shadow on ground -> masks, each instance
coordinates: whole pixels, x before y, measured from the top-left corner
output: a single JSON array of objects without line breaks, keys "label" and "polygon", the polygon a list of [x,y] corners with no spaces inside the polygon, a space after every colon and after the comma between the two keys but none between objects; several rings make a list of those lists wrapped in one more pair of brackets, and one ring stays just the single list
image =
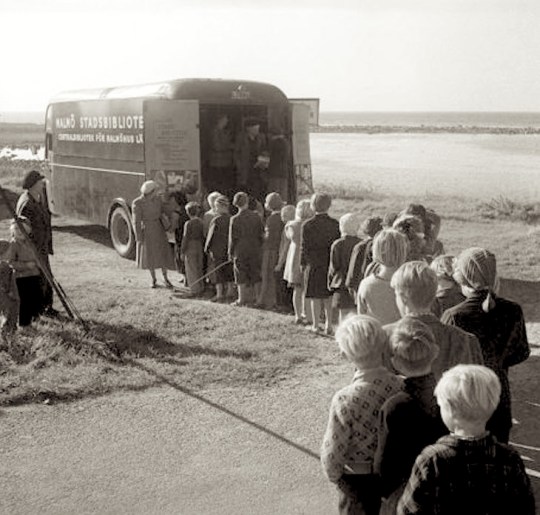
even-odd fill
[{"label": "shadow on ground", "polygon": [[95,225],[79,225],[53,225],[53,231],[57,233],[67,233],[76,235],[80,237],[105,246],[109,248],[114,249],[111,241],[109,232],[105,226]]},{"label": "shadow on ground", "polygon": [[540,281],[532,281],[513,279],[506,279],[502,278],[501,283],[500,296],[516,302],[520,304],[524,312],[525,318],[527,322],[540,322],[540,307],[539,303],[540,297]]}]

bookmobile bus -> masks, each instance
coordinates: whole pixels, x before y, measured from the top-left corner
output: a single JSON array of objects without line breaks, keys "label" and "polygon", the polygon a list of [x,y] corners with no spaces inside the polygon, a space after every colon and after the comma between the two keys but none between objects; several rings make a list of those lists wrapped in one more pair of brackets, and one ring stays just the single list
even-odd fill
[{"label": "bookmobile bus", "polygon": [[209,134],[218,117],[227,114],[232,135],[241,131],[249,118],[260,120],[261,132],[279,126],[290,143],[290,156],[287,174],[289,203],[295,203],[298,194],[312,190],[309,144],[309,106],[289,100],[282,91],[273,85],[250,81],[211,79],[180,79],[159,83],[65,92],[53,98],[47,108],[45,152],[48,171],[50,208],[53,213],[67,215],[108,227],[114,248],[123,257],[132,257],[135,245],[130,208],[132,202],[140,193],[140,186],[145,180],[154,179],[166,190],[180,186],[192,192],[192,199],[202,200],[207,191],[203,178],[207,161]]}]

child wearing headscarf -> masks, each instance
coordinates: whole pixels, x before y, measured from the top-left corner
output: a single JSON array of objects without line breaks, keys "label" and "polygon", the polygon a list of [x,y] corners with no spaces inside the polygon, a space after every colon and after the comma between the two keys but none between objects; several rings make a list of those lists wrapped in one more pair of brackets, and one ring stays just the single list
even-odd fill
[{"label": "child wearing headscarf", "polygon": [[479,247],[472,247],[462,252],[456,260],[454,277],[461,286],[466,300],[444,312],[441,319],[443,323],[457,326],[466,331],[477,336],[480,343],[485,364],[498,375],[502,389],[500,403],[488,422],[487,428],[500,442],[507,443],[512,424],[510,387],[508,376],[509,367],[521,363],[529,356],[530,351],[522,309],[518,304],[498,296],[499,281],[497,273],[496,258],[490,251]]},{"label": "child wearing headscarf", "polygon": [[359,229],[359,221],[356,214],[348,213],[340,217],[339,224],[341,237],[332,244],[330,251],[330,264],[328,274],[328,288],[333,292],[333,307],[339,310],[339,320],[343,321],[347,314],[354,313],[355,307],[354,299],[349,292],[345,284],[351,255],[353,248],[361,241],[357,236]]}]

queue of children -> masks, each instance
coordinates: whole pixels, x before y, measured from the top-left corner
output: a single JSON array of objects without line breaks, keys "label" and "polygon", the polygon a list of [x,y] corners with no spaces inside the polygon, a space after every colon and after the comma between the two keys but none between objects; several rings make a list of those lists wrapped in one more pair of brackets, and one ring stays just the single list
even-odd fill
[{"label": "queue of children", "polygon": [[[521,306],[499,296],[495,256],[483,248],[469,248],[455,259],[445,258],[428,264],[426,260],[405,261],[392,275],[390,282],[401,319],[389,325],[367,314],[349,316],[337,327],[336,338],[341,354],[356,367],[353,381],[335,394],[331,402],[329,419],[321,450],[321,460],[325,474],[338,487],[339,513],[372,514],[473,514],[536,513],[530,482],[519,454],[508,445],[512,421],[508,377],[508,368],[526,359],[530,353]],[[441,290],[455,289],[458,284],[465,300],[451,293],[456,302],[439,317]],[[379,253],[374,243],[374,261]]]}]

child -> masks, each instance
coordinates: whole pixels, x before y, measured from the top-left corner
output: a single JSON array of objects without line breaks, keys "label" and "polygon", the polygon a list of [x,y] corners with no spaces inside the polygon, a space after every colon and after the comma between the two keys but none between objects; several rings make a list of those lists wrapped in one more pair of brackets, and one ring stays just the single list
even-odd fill
[{"label": "child", "polygon": [[[482,352],[478,340],[474,335],[454,327],[444,324],[433,314],[431,307],[434,301],[438,285],[436,274],[425,261],[414,261],[403,264],[394,274],[391,281],[391,286],[394,290],[397,305],[401,315],[405,317],[418,319],[428,326],[435,335],[435,340],[439,348],[439,353],[432,365],[432,371],[438,381],[444,371],[458,364],[483,364]],[[396,325],[390,324],[384,328],[390,334]]]},{"label": "child", "polygon": [[262,279],[261,288],[257,302],[257,306],[269,309],[275,308],[276,304],[276,285],[274,275],[274,270],[278,261],[281,236],[284,227],[281,218],[281,209],[283,206],[283,202],[279,193],[273,192],[267,195],[265,201],[265,209],[271,212],[266,219],[263,247],[262,268]]},{"label": "child", "polygon": [[203,248],[204,244],[203,227],[203,221],[199,218],[200,210],[200,205],[196,202],[189,202],[186,206],[186,212],[190,219],[185,224],[181,247],[181,257],[185,265],[186,284],[190,289],[191,295],[199,295],[203,293],[204,289],[204,283],[200,280],[203,275]]},{"label": "child", "polygon": [[514,513],[522,515],[534,515],[535,503],[529,479],[519,454],[509,446],[498,442],[486,429],[486,423],[497,407],[502,387],[495,373],[486,367],[475,365],[458,365],[445,373],[434,390],[444,423],[451,433],[439,439],[436,443],[425,448],[417,458],[397,510],[398,515],[423,514],[454,515],[458,514],[491,515],[504,515]]},{"label": "child", "polygon": [[339,320],[341,323],[348,314],[354,313],[355,309],[354,298],[350,294],[345,284],[346,277],[353,248],[360,242],[360,239],[356,236],[359,230],[359,225],[357,216],[349,213],[342,216],[339,222],[341,237],[332,244],[330,254],[330,264],[328,274],[328,288],[334,292],[333,301],[334,305],[333,307],[339,310]]},{"label": "child", "polygon": [[235,281],[238,287],[238,298],[232,305],[239,306],[247,306],[251,292],[251,298],[258,298],[260,288],[261,274],[262,247],[264,236],[264,227],[261,217],[249,208],[249,196],[243,192],[239,192],[234,195],[233,205],[238,208],[238,213],[231,218],[229,230],[228,255],[233,264]]},{"label": "child", "polygon": [[289,249],[291,242],[286,235],[286,225],[294,220],[296,209],[294,205],[286,205],[281,210],[281,218],[283,225],[283,229],[281,234],[278,261],[274,270],[274,276],[276,283],[276,295],[277,305],[280,310],[289,313],[293,311],[292,294],[292,290],[288,288],[288,284],[284,277],[285,266]]},{"label": "child", "polygon": [[[11,238],[10,245],[6,253],[5,257],[9,264],[15,271],[16,282],[18,294],[20,300],[19,315],[19,326],[27,326],[43,312],[44,306],[43,290],[41,284],[41,274],[29,241],[14,219],[10,226]],[[28,236],[31,231],[30,222],[25,218],[19,218],[18,222],[22,225]]]},{"label": "child", "polygon": [[20,301],[16,281],[16,271],[11,267],[7,261],[0,260],[0,336],[2,340],[0,343],[8,344],[8,337],[15,332],[19,318]]},{"label": "child", "polygon": [[376,271],[362,280],[359,286],[357,298],[358,314],[368,314],[376,318],[384,325],[399,320],[400,314],[396,303],[394,291],[390,284],[391,278],[398,267],[405,262],[408,252],[408,245],[406,237],[402,234],[392,229],[384,229],[376,235],[373,242],[373,259],[377,266]]},{"label": "child", "polygon": [[203,227],[203,233],[205,238],[207,236],[210,224],[213,218],[217,215],[217,211],[215,206],[215,202],[222,194],[217,191],[213,191],[207,196],[207,200],[209,208],[203,215],[202,219]]},{"label": "child", "polygon": [[376,234],[382,230],[382,219],[377,216],[371,216],[366,219],[361,226],[361,230],[366,237],[355,246],[352,251],[345,284],[355,301],[357,295],[358,287],[365,274],[366,269],[372,261],[372,249],[373,239]]},{"label": "child", "polygon": [[382,353],[386,340],[386,336],[379,322],[371,317],[363,315],[350,317],[338,326],[336,333],[336,340],[343,356],[357,368],[353,382],[336,393],[331,402],[329,418],[321,449],[321,462],[325,473],[329,480],[337,484],[338,489],[340,513],[364,513],[368,515],[378,515],[380,503],[379,481],[373,471],[374,454],[377,447],[377,435],[379,410],[386,400],[401,390],[402,380],[382,366]]},{"label": "child", "polygon": [[440,317],[444,311],[464,301],[466,297],[461,293],[461,288],[453,278],[453,265],[456,257],[449,255],[442,255],[434,258],[430,265],[437,275],[438,285],[435,302],[433,305],[433,312]]},{"label": "child", "polygon": [[431,371],[431,365],[438,353],[438,349],[433,332],[418,319],[404,318],[396,324],[390,338],[393,365],[398,372],[404,376],[404,391],[396,394],[387,400],[381,407],[377,451],[375,455],[375,471],[379,474],[383,499],[380,515],[394,515],[397,504],[406,483],[415,460],[425,446],[435,443],[442,436],[448,432],[442,421],[434,396],[436,381]]},{"label": "child", "polygon": [[311,308],[310,301],[305,296],[304,278],[300,263],[301,243],[302,226],[305,221],[311,218],[314,214],[311,208],[311,202],[307,199],[303,199],[298,202],[296,208],[294,221],[287,223],[285,230],[285,234],[290,243],[283,276],[290,288],[293,288],[293,296],[292,298],[296,324],[302,324],[306,323],[311,324]]},{"label": "child", "polygon": [[518,304],[497,296],[498,280],[495,256],[486,249],[474,247],[464,251],[459,255],[455,265],[456,270],[454,277],[461,286],[463,294],[467,297],[465,301],[447,310],[442,317],[442,322],[459,327],[475,335],[479,340],[485,365],[491,368],[498,375],[502,388],[501,400],[497,409],[488,423],[488,430],[501,442],[508,442],[510,430],[512,425],[510,387],[508,377],[508,368],[522,362],[529,356],[530,352],[522,309]]},{"label": "child", "polygon": [[214,302],[222,302],[231,290],[234,278],[233,275],[232,264],[228,262],[228,238],[230,221],[229,206],[229,202],[228,198],[224,196],[220,196],[214,202],[214,208],[217,214],[211,221],[210,224],[204,250],[208,257],[208,268],[211,273],[211,281],[216,285],[216,295],[210,300]]},{"label": "child", "polygon": [[407,258],[408,261],[419,260],[424,260],[426,257],[426,243],[424,237],[425,228],[421,218],[411,214],[401,214],[395,221],[393,225],[393,229],[397,230],[406,236],[409,242],[409,252]]},{"label": "child", "polygon": [[322,307],[324,307],[326,321],[325,326],[325,334],[332,335],[332,292],[328,289],[327,280],[330,257],[330,250],[332,243],[340,237],[339,222],[328,215],[328,211],[331,205],[331,199],[330,195],[316,193],[311,196],[311,208],[315,212],[315,216],[305,222],[302,227],[301,244],[301,265],[305,271],[306,298],[311,299],[312,321],[311,330],[316,333],[320,332],[319,323]]}]

